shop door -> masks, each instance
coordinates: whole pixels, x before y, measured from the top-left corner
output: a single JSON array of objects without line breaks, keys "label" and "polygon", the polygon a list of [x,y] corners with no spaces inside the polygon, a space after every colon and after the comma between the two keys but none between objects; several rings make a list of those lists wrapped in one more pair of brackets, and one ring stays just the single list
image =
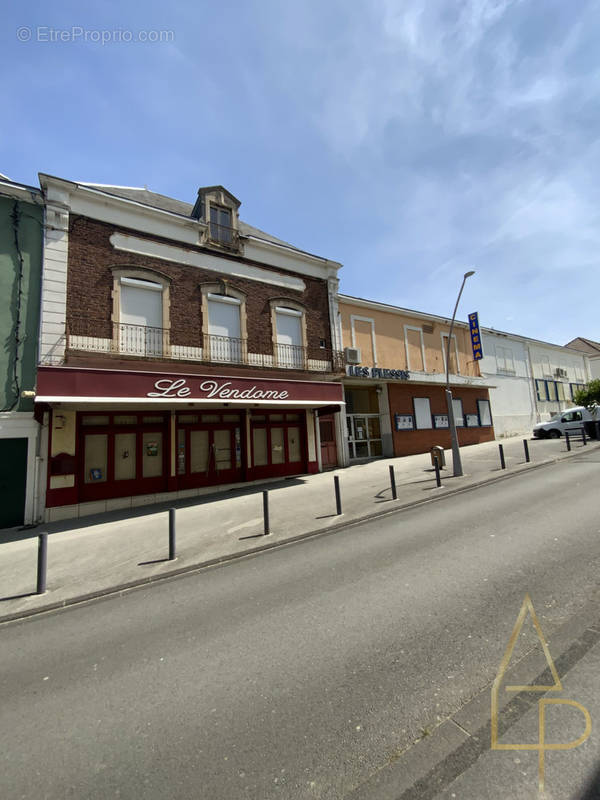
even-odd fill
[{"label": "shop door", "polygon": [[216,425],[188,426],[179,426],[177,433],[177,462],[178,484],[181,488],[192,488],[200,486],[242,481],[241,434],[240,424],[230,425],[222,423]]},{"label": "shop door", "polygon": [[261,421],[251,420],[252,462],[252,477],[256,479],[299,474],[306,471],[306,464],[304,427],[300,422],[300,414],[296,413],[284,414],[263,414]]},{"label": "shop door", "polygon": [[380,418],[378,414],[348,414],[347,417],[349,452],[350,459],[374,458],[382,456],[382,444]]},{"label": "shop door", "polygon": [[118,425],[119,415],[112,415],[114,422],[107,416],[84,417],[80,429],[80,440],[82,444],[80,482],[80,498],[81,502],[167,491],[167,434],[164,422],[143,424],[146,417],[138,421],[137,415],[120,416],[131,424]]},{"label": "shop door", "polygon": [[27,438],[9,438],[0,440],[0,496],[3,500],[0,504],[0,528],[4,528],[22,525],[24,521],[24,513],[26,490],[27,449],[28,442]]},{"label": "shop door", "polygon": [[337,467],[337,450],[335,436],[335,424],[333,415],[319,416],[319,427],[321,455],[321,463],[323,469],[331,469]]}]

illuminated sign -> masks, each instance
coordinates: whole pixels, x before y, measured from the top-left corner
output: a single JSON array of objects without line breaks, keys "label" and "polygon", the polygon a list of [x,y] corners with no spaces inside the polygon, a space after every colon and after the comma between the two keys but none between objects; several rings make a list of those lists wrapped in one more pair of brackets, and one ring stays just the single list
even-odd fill
[{"label": "illuminated sign", "polygon": [[478,312],[469,313],[469,322],[473,355],[475,361],[483,359],[483,354],[481,338],[478,317]]}]

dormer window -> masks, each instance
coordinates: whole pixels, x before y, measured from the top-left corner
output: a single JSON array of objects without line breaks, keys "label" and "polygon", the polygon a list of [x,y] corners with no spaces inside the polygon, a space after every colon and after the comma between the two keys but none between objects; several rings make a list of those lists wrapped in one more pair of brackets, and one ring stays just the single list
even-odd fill
[{"label": "dormer window", "polygon": [[203,243],[234,251],[238,251],[240,247],[239,226],[239,220],[238,215],[240,203],[228,190],[221,186],[211,186],[198,189],[198,196],[191,215],[193,219],[198,219],[206,226],[203,238]]},{"label": "dormer window", "polygon": [[221,206],[210,204],[210,237],[212,241],[231,246],[233,242],[233,237],[232,214],[231,209]]}]

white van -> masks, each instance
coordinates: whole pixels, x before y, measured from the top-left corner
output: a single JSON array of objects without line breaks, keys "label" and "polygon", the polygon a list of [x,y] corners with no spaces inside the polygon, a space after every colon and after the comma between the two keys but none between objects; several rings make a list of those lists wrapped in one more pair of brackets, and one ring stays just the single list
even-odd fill
[{"label": "white van", "polygon": [[549,421],[536,424],[533,429],[533,436],[539,438],[558,438],[567,431],[575,430],[579,430],[583,427],[585,422],[600,420],[600,414],[593,416],[591,412],[585,407],[572,407],[554,415]]}]

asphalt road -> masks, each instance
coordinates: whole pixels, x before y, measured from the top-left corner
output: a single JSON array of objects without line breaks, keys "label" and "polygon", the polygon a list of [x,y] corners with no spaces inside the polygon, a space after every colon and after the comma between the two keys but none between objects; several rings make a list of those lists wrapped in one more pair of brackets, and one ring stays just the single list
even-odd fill
[{"label": "asphalt road", "polygon": [[205,800],[342,798],[493,680],[526,590],[530,593],[547,637],[598,592],[600,556],[597,488],[600,456],[593,453],[433,504],[116,597],[0,627],[0,798],[17,798],[201,798]]}]

